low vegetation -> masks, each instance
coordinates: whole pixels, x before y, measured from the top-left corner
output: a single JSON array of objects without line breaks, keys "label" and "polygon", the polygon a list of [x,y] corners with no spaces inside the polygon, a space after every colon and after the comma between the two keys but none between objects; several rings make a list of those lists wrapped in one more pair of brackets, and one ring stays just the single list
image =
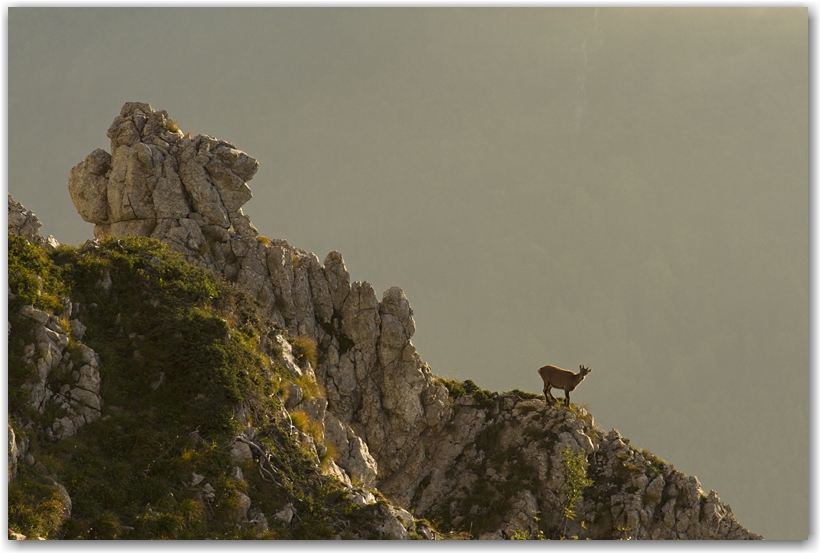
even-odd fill
[{"label": "low vegetation", "polygon": [[318,357],[317,352],[318,350],[316,342],[308,336],[299,336],[290,341],[291,343],[293,353],[297,360],[303,368],[308,362],[314,369],[317,365]]},{"label": "low vegetation", "polygon": [[574,452],[570,447],[564,447],[560,452],[563,481],[562,489],[563,493],[563,512],[564,520],[561,537],[565,536],[567,522],[576,519],[576,506],[583,496],[584,489],[589,487],[593,484],[593,480],[587,477],[589,464],[583,452]]},{"label": "low vegetation", "polygon": [[[347,492],[336,480],[324,476],[304,447],[289,434],[290,422],[282,417],[282,391],[287,372],[271,363],[259,346],[261,336],[280,332],[259,314],[256,303],[223,279],[189,264],[160,242],[146,238],[106,239],[86,250],[64,247],[51,254],[10,233],[9,238],[9,284],[13,295],[10,314],[25,303],[59,314],[67,297],[81,308],[74,314],[87,328],[82,341],[101,355],[102,418],[73,436],[54,443],[21,427],[41,415],[22,411],[23,395],[10,402],[10,418],[19,434],[26,434],[37,466],[20,463],[17,478],[9,486],[9,526],[28,536],[67,539],[199,539],[258,538],[295,539],[345,537],[377,537],[378,504],[361,507],[349,500]],[[241,466],[245,480],[231,478],[230,440],[249,423],[256,427],[265,455]],[[23,320],[11,318],[9,385],[16,389],[32,374],[19,359],[21,346],[29,340]],[[229,515],[236,507],[240,493],[247,493],[268,518],[267,532],[231,521]],[[298,337],[293,347],[299,361],[315,363],[316,344]],[[318,439],[315,423],[302,413],[295,413],[293,423]],[[292,524],[285,525],[271,515],[291,503],[297,513]],[[52,479],[63,484],[72,500],[71,516],[65,519],[64,504]],[[324,393],[318,386],[302,382],[313,396]],[[202,494],[204,482],[214,487],[213,498]],[[199,486],[191,483],[193,473],[204,477]],[[276,478],[263,478],[260,463]],[[335,452],[323,448],[325,463]]]},{"label": "low vegetation", "polygon": [[[64,271],[54,263],[54,259],[44,249],[31,244],[21,236],[8,232],[8,285],[15,296],[9,300],[9,311],[27,304],[51,312],[61,313],[65,307],[59,301],[68,291]],[[61,247],[61,252],[65,252],[65,247]]]},{"label": "low vegetation", "polygon": [[475,402],[476,406],[483,409],[491,409],[495,404],[495,394],[487,390],[482,389],[471,380],[460,381],[442,378],[438,378],[438,382],[442,384],[447,388],[449,395],[452,399],[457,399],[463,396],[471,396]]}]

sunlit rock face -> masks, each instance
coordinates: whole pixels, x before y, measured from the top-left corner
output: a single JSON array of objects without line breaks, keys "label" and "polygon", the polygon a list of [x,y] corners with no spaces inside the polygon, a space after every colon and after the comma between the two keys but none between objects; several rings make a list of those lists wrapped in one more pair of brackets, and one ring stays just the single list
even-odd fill
[{"label": "sunlit rock face", "polygon": [[[240,207],[253,196],[246,182],[252,178],[258,168],[258,162],[229,143],[203,135],[185,137],[165,111],[155,111],[148,103],[130,102],[125,104],[106,134],[111,140],[111,153],[98,148],[72,169],[69,175],[69,190],[75,206],[84,220],[95,224],[95,236],[152,236],[180,241],[187,247],[195,248],[203,230],[213,226],[246,235],[256,235]],[[199,240],[199,246],[205,245],[205,240]]]}]

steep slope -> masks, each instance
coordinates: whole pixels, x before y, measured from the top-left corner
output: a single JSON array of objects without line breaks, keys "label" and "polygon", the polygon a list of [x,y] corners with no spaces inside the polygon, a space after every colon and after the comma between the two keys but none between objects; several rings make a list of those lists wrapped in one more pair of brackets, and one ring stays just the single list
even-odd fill
[{"label": "steep slope", "polygon": [[352,482],[338,467],[307,412],[326,403],[310,369],[310,352],[260,315],[254,301],[211,273],[190,265],[159,242],[145,238],[115,239],[86,243],[81,249],[59,246],[51,251],[30,232],[33,243],[18,233],[36,226],[36,218],[10,199],[9,257],[9,527],[25,536],[54,538],[197,539],[255,538],[298,539],[432,537],[432,532],[407,513]]},{"label": "steep slope", "polygon": [[[289,245],[286,241],[261,237],[240,208],[252,196],[246,183],[256,171],[257,161],[230,144],[205,136],[183,136],[166,114],[141,103],[127,103],[108,130],[112,152],[96,150],[70,172],[69,189],[82,219],[94,223],[98,241],[82,245],[81,252],[102,248],[109,253],[133,243],[113,237],[151,237],[162,241],[190,262],[219,276],[224,285],[257,301],[258,319],[246,325],[249,335],[257,336],[262,353],[284,367],[289,365],[283,335],[305,356],[315,343],[316,362],[292,371],[300,380],[281,385],[286,408],[306,412],[314,430],[313,438],[334,455],[329,477],[357,482],[367,489],[376,489],[395,504],[431,521],[441,531],[482,538],[571,537],[598,539],[754,539],[760,537],[743,529],[713,491],[705,495],[695,478],[685,476],[647,451],[638,452],[615,431],[603,433],[584,408],[552,406],[525,392],[490,393],[467,381],[463,383],[436,378],[410,342],[415,328],[411,306],[400,288],[389,288],[379,301],[369,282],[351,282],[340,253],[331,251],[321,264],[315,255]],[[237,416],[232,436],[258,433],[259,418]],[[165,359],[157,361],[153,383],[176,369]],[[401,528],[423,529],[428,527],[406,514]],[[320,392],[304,397],[313,377]],[[276,332],[266,334],[256,328],[261,320]],[[275,338],[283,353],[269,350]],[[101,353],[100,366],[113,362]],[[134,345],[142,355],[153,349]],[[249,383],[246,390],[252,392],[259,383]]]}]

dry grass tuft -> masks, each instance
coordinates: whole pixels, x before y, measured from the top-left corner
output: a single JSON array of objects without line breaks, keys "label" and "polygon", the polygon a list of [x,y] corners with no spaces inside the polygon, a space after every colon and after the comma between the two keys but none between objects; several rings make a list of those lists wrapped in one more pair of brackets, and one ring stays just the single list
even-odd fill
[{"label": "dry grass tuft", "polygon": [[318,350],[316,342],[308,336],[298,336],[291,341],[292,350],[300,365],[304,367],[306,362],[309,362],[313,368],[317,367],[318,359]]}]

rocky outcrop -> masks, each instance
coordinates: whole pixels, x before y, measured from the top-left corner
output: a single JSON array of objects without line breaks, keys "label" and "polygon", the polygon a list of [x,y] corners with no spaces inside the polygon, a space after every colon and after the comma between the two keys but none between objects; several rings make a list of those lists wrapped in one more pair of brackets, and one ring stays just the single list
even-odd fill
[{"label": "rocky outcrop", "polygon": [[[513,392],[484,401],[481,407],[474,397],[462,396],[455,403],[461,407],[451,426],[425,442],[426,449],[417,473],[424,477],[416,486],[408,486],[398,502],[412,507],[417,515],[440,520],[454,528],[470,528],[482,539],[507,539],[519,535],[536,536],[540,528],[554,529],[551,537],[562,535],[594,539],[761,539],[737,523],[728,506],[720,502],[715,491],[705,494],[696,478],[686,476],[645,450],[639,452],[615,430],[605,434],[583,408],[576,411],[551,408],[540,399],[522,399]],[[564,520],[566,484],[561,453],[564,449],[588,459],[592,486],[585,491],[583,500],[577,507],[575,520]]]},{"label": "rocky outcrop", "polygon": [[24,237],[33,244],[53,250],[57,248],[59,244],[54,237],[50,235],[46,238],[42,237],[39,231],[42,225],[37,216],[31,211],[26,209],[19,203],[15,201],[9,193],[8,198],[8,228],[15,233]]},{"label": "rocky outcrop", "polygon": [[185,137],[165,111],[155,111],[147,104],[133,102],[125,104],[108,131],[112,153],[97,149],[71,170],[69,177],[69,189],[73,201],[83,219],[95,224],[95,236],[155,235],[194,249],[205,246],[202,230],[219,234],[231,228],[241,234],[256,235],[240,208],[252,195],[245,181],[252,179],[259,165],[256,160],[239,151],[231,144],[203,135]]},{"label": "rocky outcrop", "polygon": [[[48,417],[48,426],[42,429],[49,439],[56,440],[73,435],[83,426],[100,418],[101,400],[99,393],[100,389],[99,356],[90,348],[80,342],[85,330],[84,325],[74,315],[83,307],[64,297],[61,301],[63,307],[60,314],[48,313],[29,305],[22,305],[17,312],[15,320],[27,329],[18,334],[28,336],[31,341],[24,346],[21,361],[30,368],[30,379],[21,386],[27,393],[27,403],[39,418]],[[59,244],[50,236],[45,240],[39,233],[40,223],[36,215],[22,207],[9,196],[9,230],[24,237],[34,244],[54,250]],[[35,420],[22,414],[24,427],[33,427]],[[42,420],[37,420],[36,426],[42,426]],[[12,324],[9,320],[9,335]],[[9,300],[13,299],[9,290]]]},{"label": "rocky outcrop", "polygon": [[[97,149],[70,171],[69,190],[81,217],[95,224],[95,236],[152,236],[165,242],[191,262],[221,274],[260,301],[269,317],[292,336],[305,336],[318,344],[318,365],[306,372],[326,390],[326,402],[304,401],[294,389],[289,395],[288,409],[303,410],[320,425],[324,440],[336,448],[339,471],[366,487],[377,487],[386,497],[424,517],[442,520],[449,530],[468,530],[487,539],[537,534],[544,527],[583,538],[694,539],[746,539],[760,537],[743,529],[713,491],[705,495],[696,481],[632,447],[614,431],[606,434],[595,426],[589,413],[546,406],[542,401],[513,394],[491,395],[485,392],[454,394],[420,357],[411,340],[416,329],[411,306],[402,290],[393,286],[379,298],[369,282],[351,282],[340,252],[330,252],[323,260],[282,240],[260,236],[240,207],[252,197],[247,185],[259,163],[232,145],[205,135],[183,136],[164,112],[142,103],[126,103],[108,131],[112,153]],[[565,521],[561,451],[568,449],[587,458],[595,485],[587,490],[575,521]],[[287,350],[281,360],[296,376],[303,370]],[[405,535],[390,519],[383,531],[398,538]]]},{"label": "rocky outcrop", "polygon": [[9,483],[16,477],[18,464],[20,459],[25,453],[25,446],[21,447],[21,444],[18,443],[17,437],[11,424],[8,424],[8,476],[7,483]]},{"label": "rocky outcrop", "polygon": [[324,438],[337,450],[337,463],[366,488],[374,488],[378,474],[378,465],[369,452],[367,444],[348,426],[343,424],[330,412],[326,412],[323,418]]},{"label": "rocky outcrop", "polygon": [[[22,386],[29,394],[27,403],[41,416],[51,412],[54,419],[44,431],[48,438],[55,440],[74,435],[83,425],[99,419],[101,415],[99,356],[89,347],[70,338],[70,326],[67,330],[59,317],[26,305],[20,309],[20,317],[29,320],[34,341],[25,346],[22,362],[32,367],[33,378]],[[70,307],[64,317],[71,317]],[[77,321],[74,326],[82,325]]]}]

